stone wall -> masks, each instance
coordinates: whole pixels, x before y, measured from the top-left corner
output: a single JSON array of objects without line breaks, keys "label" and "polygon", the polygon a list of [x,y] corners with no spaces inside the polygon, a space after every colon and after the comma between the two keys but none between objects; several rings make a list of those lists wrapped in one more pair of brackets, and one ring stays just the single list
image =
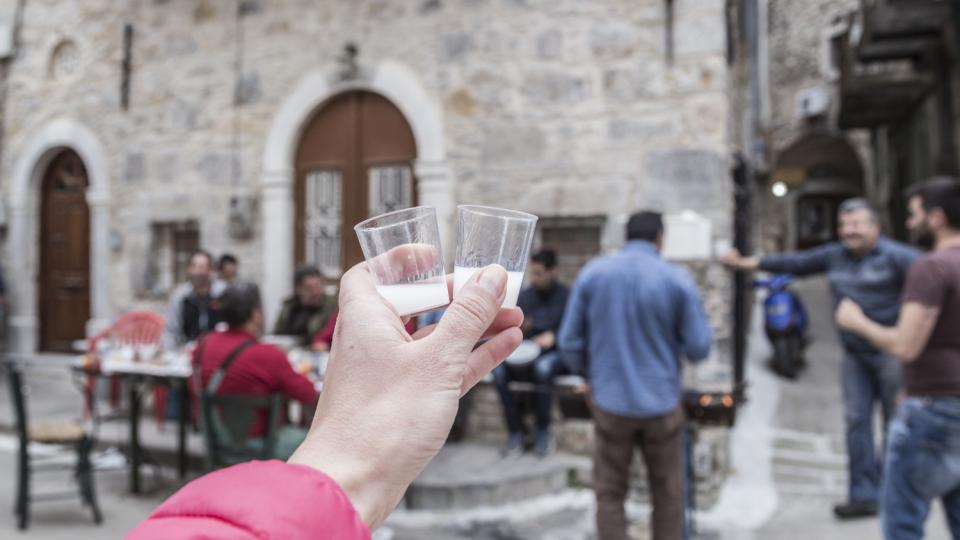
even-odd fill
[{"label": "stone wall", "polygon": [[[248,240],[228,234],[228,208],[233,197],[252,201],[255,217],[266,133],[281,104],[306,73],[332,71],[346,42],[357,44],[360,72],[385,59],[412,68],[432,100],[441,105],[447,162],[455,201],[509,205],[545,215],[621,215],[644,205],[673,211],[688,207],[706,214],[722,233],[730,224],[727,124],[729,113],[723,0],[675,1],[674,60],[666,58],[664,6],[661,0],[582,2],[574,0],[370,0],[347,2],[312,2],[300,0],[90,1],[69,3],[39,0],[26,3],[19,53],[11,67],[1,176],[8,197],[15,159],[30,143],[33,135],[54,118],[69,117],[92,129],[105,149],[109,164],[111,252],[109,285],[114,312],[142,304],[152,222],[197,219],[202,244],[215,252],[228,250],[240,256],[242,273],[256,279],[262,274],[260,227]],[[128,111],[120,107],[123,24],[134,25]]]}]

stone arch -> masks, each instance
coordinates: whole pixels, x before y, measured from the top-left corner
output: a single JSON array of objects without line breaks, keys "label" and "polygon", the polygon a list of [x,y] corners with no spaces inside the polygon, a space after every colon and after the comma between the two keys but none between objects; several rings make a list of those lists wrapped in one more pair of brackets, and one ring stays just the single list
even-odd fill
[{"label": "stone arch", "polygon": [[407,67],[392,61],[383,61],[362,72],[357,80],[337,81],[335,67],[306,75],[283,103],[274,117],[265,144],[261,177],[263,249],[263,301],[268,322],[273,320],[282,298],[290,293],[293,268],[293,233],[288,221],[293,212],[294,156],[302,131],[314,112],[335,95],[352,90],[367,90],[380,94],[394,103],[407,119],[414,134],[417,150],[414,171],[418,179],[418,197],[420,204],[437,207],[442,237],[448,236],[452,214],[452,191],[447,166],[441,107],[439,102],[428,94],[413,71]]},{"label": "stone arch", "polygon": [[102,327],[109,322],[111,315],[110,297],[108,287],[110,177],[106,151],[92,130],[75,120],[67,118],[58,118],[45,124],[27,139],[22,148],[14,153],[17,157],[13,166],[8,197],[9,219],[9,232],[7,246],[7,268],[11,294],[11,347],[19,353],[31,353],[37,349],[38,316],[37,295],[37,274],[39,266],[39,216],[40,188],[44,172],[55,155],[65,148],[74,150],[83,161],[87,170],[89,185],[86,196],[90,211],[90,285],[91,319],[88,323],[88,329]]}]

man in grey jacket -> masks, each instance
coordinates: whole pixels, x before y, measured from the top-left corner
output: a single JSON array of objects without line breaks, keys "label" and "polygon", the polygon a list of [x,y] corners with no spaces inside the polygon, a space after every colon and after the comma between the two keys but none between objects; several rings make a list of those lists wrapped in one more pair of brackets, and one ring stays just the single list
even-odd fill
[{"label": "man in grey jacket", "polygon": [[[834,298],[834,308],[843,298],[849,298],[860,304],[869,318],[883,325],[895,325],[899,314],[900,298],[907,271],[920,254],[914,248],[882,236],[877,214],[867,201],[858,198],[845,201],[840,207],[838,217],[840,242],[829,243],[806,251],[763,257],[743,257],[735,250],[721,257],[721,262],[736,269],[752,271],[757,270],[801,276],[826,273]],[[875,454],[872,421],[875,404],[879,401],[884,419],[884,431],[895,410],[896,398],[900,385],[900,365],[895,359],[877,349],[862,337],[848,332],[839,331],[844,350],[841,380],[844,400],[849,476],[849,501],[834,508],[835,515],[842,519],[872,516],[876,514],[882,467],[882,462]]]}]

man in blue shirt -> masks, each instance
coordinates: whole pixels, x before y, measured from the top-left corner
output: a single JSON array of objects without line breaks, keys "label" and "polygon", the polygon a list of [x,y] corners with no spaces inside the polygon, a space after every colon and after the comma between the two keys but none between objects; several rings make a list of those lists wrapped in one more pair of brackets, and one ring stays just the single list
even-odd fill
[{"label": "man in blue shirt", "polygon": [[695,282],[686,271],[663,260],[659,255],[663,232],[662,216],[654,212],[640,212],[631,217],[627,225],[627,243],[619,252],[593,260],[584,267],[574,285],[559,334],[559,347],[568,357],[578,359],[590,383],[595,435],[594,460],[594,489],[597,500],[596,522],[599,540],[627,539],[627,523],[624,507],[634,446],[640,446],[647,469],[653,504],[653,538],[658,539],[683,538],[683,429],[685,420],[681,402],[681,356],[696,361],[706,358],[711,348],[712,335]]},{"label": "man in blue shirt", "polygon": [[[806,251],[759,258],[741,256],[735,251],[720,258],[728,266],[743,270],[758,270],[802,276],[825,273],[832,289],[835,306],[846,297],[860,304],[868,317],[881,325],[892,326],[896,324],[900,308],[900,296],[908,270],[920,253],[911,247],[881,236],[878,216],[866,200],[857,198],[848,200],[841,204],[838,217],[840,242],[829,243]],[[845,413],[849,476],[848,502],[834,507],[835,516],[842,519],[872,516],[876,514],[882,467],[876,455],[873,433],[873,414],[875,403],[880,402],[884,423],[884,431],[896,408],[896,396],[900,386],[900,366],[895,358],[880,351],[861,336],[841,330],[840,335],[845,352],[842,364],[842,384]]]}]

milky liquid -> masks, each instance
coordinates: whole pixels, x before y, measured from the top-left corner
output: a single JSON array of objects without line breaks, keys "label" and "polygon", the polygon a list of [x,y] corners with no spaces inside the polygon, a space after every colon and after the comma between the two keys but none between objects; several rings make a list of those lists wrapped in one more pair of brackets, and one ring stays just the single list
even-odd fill
[{"label": "milky liquid", "polygon": [[449,301],[447,284],[445,280],[436,282],[392,285],[379,285],[375,288],[383,298],[393,305],[401,316],[413,315],[439,307],[447,305]]},{"label": "milky liquid", "polygon": [[[501,307],[516,307],[519,293],[523,280],[524,272],[507,272],[508,278],[507,289],[505,298]],[[454,297],[455,299],[460,290],[480,268],[455,267],[454,278]]]}]

